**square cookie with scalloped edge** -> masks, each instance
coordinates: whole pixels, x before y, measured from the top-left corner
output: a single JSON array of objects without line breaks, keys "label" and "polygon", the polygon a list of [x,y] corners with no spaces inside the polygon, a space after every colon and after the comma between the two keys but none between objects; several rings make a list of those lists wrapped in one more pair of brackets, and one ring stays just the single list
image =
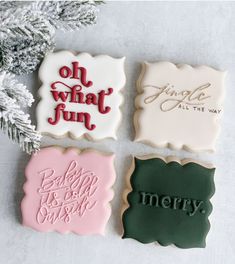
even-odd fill
[{"label": "square cookie with scalloped edge", "polygon": [[225,73],[206,66],[193,67],[185,64],[178,65],[168,62],[161,62],[151,63],[145,62],[142,67],[142,71],[138,80],[137,85],[138,94],[136,98],[136,110],[134,118],[134,122],[136,133],[135,141],[146,143],[158,147],[168,147],[174,149],[184,149],[188,151],[199,152],[204,151],[211,152],[215,151],[215,145],[219,130],[219,124],[218,122],[222,112],[222,103],[224,95],[224,83]]},{"label": "square cookie with scalloped edge", "polygon": [[208,217],[212,210],[210,199],[214,192],[214,173],[215,169],[211,165],[199,163],[192,160],[180,160],[174,157],[163,158],[163,157],[150,156],[148,157],[138,157],[133,159],[133,163],[128,176],[128,187],[124,193],[124,205],[122,218],[123,222],[124,233],[123,238],[131,238],[143,243],[157,242],[163,246],[173,244],[178,247],[183,248],[205,247],[206,243],[205,240],[210,227]]},{"label": "square cookie with scalloped edge", "polygon": [[114,58],[107,55],[101,55],[93,56],[87,53],[80,53],[76,55],[69,51],[62,51],[51,53],[46,56],[39,70],[39,75],[42,85],[39,90],[39,95],[41,99],[36,109],[37,123],[37,129],[43,134],[48,134],[56,138],[68,135],[75,139],[82,137],[86,137],[87,139],[98,140],[105,138],[112,138],[116,139],[116,131],[121,120],[121,114],[120,107],[123,101],[123,96],[120,91],[124,87],[126,79],[124,69],[124,64],[125,58]]},{"label": "square cookie with scalloped edge", "polygon": [[33,154],[25,170],[26,181],[23,188],[24,188],[25,195],[22,201],[21,205],[23,225],[42,232],[55,231],[62,233],[66,233],[73,232],[80,235],[104,234],[106,225],[111,213],[111,208],[109,203],[113,197],[113,191],[111,188],[116,178],[113,161],[115,155],[98,152],[93,150],[85,150],[81,152],[78,149],[72,148],[65,149],[57,147],[49,147],[41,149],[38,153]]}]

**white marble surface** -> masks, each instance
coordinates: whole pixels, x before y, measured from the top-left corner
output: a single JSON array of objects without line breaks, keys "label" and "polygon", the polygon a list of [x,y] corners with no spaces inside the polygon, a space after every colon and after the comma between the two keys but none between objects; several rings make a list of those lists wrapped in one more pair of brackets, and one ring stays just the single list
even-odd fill
[{"label": "white marble surface", "polygon": [[[45,264],[56,263],[61,264],[94,263],[111,264],[122,263],[195,264],[230,264],[235,263],[235,177],[234,173],[235,147],[235,126],[234,122],[235,106],[235,3],[191,2],[176,3],[170,2],[111,2],[102,6],[97,25],[74,33],[66,33],[58,32],[56,37],[57,49],[69,49],[79,51],[86,51],[93,54],[106,53],[110,55],[119,57],[124,55],[127,57],[126,64],[127,84],[124,92],[125,103],[122,109],[124,119],[118,133],[119,141],[106,140],[98,143],[91,143],[84,140],[74,141],[69,139],[55,140],[48,138],[43,138],[43,145],[57,144],[63,146],[92,147],[100,150],[116,152],[116,161],[117,179],[114,188],[116,194],[112,203],[113,213],[107,227],[106,237],[80,237],[73,234],[65,235],[54,233],[39,233],[21,225],[20,202],[23,196],[22,187],[24,180],[24,169],[29,157],[20,151],[17,146],[8,141],[6,136],[0,135],[0,264]],[[152,244],[143,245],[133,240],[121,240],[120,235],[121,230],[120,217],[121,193],[123,189],[125,173],[130,165],[130,154],[147,154],[145,153],[175,154],[181,157],[189,157],[214,162],[217,167],[216,176],[216,193],[212,200],[214,207],[210,220],[212,226],[208,236],[206,249],[194,249],[184,250],[173,247],[163,247]],[[207,64],[222,70],[227,70],[225,111],[222,121],[222,130],[217,146],[217,152],[213,155],[209,154],[199,155],[162,149],[156,149],[132,142],[134,131],[132,121],[134,108],[135,82],[140,70],[140,63],[144,60],[169,60],[176,63]],[[35,95],[39,86],[36,72],[34,75],[20,78]],[[34,120],[35,105],[30,111]]]}]

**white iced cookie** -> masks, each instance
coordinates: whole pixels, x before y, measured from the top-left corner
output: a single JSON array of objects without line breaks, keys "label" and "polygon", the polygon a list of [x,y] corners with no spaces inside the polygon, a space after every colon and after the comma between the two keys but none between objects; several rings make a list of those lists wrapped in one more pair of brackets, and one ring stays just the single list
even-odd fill
[{"label": "white iced cookie", "polygon": [[52,53],[46,56],[39,70],[39,77],[42,83],[39,92],[41,99],[37,107],[37,129],[44,134],[48,134],[55,137],[61,137],[67,134],[73,138],[77,138],[84,136],[89,139],[99,140],[105,138],[116,138],[116,131],[121,119],[121,114],[120,107],[123,101],[123,97],[120,91],[124,87],[126,79],[124,69],[124,64],[125,58],[118,59],[106,55],[92,56],[87,53],[81,53],[75,56],[72,52],[66,51],[59,51],[61,52]]},{"label": "white iced cookie", "polygon": [[152,63],[144,62],[141,74],[137,83],[138,95],[136,99],[136,106],[137,110],[135,114],[134,120],[136,132],[136,141],[146,143],[158,147],[169,147],[175,149],[185,149],[191,151],[214,151],[216,140],[219,130],[218,118],[220,117],[222,109],[222,102],[224,94],[224,83],[225,73],[206,66],[193,67],[189,65],[176,65],[169,62],[160,62]]}]

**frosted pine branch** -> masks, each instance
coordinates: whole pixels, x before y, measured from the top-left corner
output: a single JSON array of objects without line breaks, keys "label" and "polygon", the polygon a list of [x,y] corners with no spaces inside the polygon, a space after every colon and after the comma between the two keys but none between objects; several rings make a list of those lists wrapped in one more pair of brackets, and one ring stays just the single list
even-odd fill
[{"label": "frosted pine branch", "polygon": [[33,10],[37,11],[43,15],[51,24],[54,28],[59,29],[66,31],[70,31],[77,30],[85,26],[91,25],[96,23],[98,10],[97,5],[98,5],[104,2],[100,1],[40,1],[33,3]]},{"label": "frosted pine branch", "polygon": [[48,52],[54,50],[54,30],[48,21],[41,17],[32,13],[28,6],[24,7],[16,8],[0,14],[1,24],[2,26],[0,30],[0,66],[3,70],[12,72],[16,74],[22,74],[34,71],[41,60],[46,54]]},{"label": "frosted pine branch", "polygon": [[[17,83],[10,75],[5,73],[1,73],[0,76],[0,127],[3,131],[13,142],[17,142],[23,150],[30,154],[31,153],[39,150],[40,146],[41,135],[36,131],[29,118],[29,115],[24,113],[20,108],[19,104],[24,105],[28,104],[29,106],[32,102],[32,97],[29,92],[25,89],[24,85]],[[20,87],[22,88],[22,92],[29,101],[28,103],[18,94]],[[17,92],[11,92],[15,88],[9,86],[16,85]],[[8,80],[10,83],[6,84]]]},{"label": "frosted pine branch", "polygon": [[101,1],[41,1],[8,3],[10,2],[1,2],[0,15],[0,66],[2,70],[9,71],[16,74],[23,74],[33,72],[37,67],[41,60],[48,52],[53,51],[55,45],[54,41],[55,29],[60,29],[66,31],[78,30],[83,27],[94,24],[96,23],[98,10],[97,6],[103,2]]},{"label": "frosted pine branch", "polygon": [[51,25],[44,17],[32,12],[31,7],[32,3],[26,3],[26,4],[15,7],[0,13],[0,66],[3,70],[12,72],[18,75],[32,72],[36,69],[41,60],[46,54],[54,49],[54,38],[55,30]]},{"label": "frosted pine branch", "polygon": [[36,13],[32,12],[31,5],[20,5],[17,7],[11,8],[3,12],[0,12],[0,16],[1,26],[0,35],[1,39],[20,37],[25,37],[33,39],[34,37],[39,35],[40,38],[47,37],[43,33],[48,31],[47,35],[54,33],[54,29],[49,27],[49,24],[45,25],[46,21],[42,16],[40,16]]},{"label": "frosted pine branch", "polygon": [[32,94],[27,90],[26,86],[20,83],[19,83],[15,80],[13,75],[5,72],[1,72],[0,75],[0,91],[4,93],[8,96],[16,101],[16,103],[17,103],[23,107],[30,106],[31,106],[34,101]]},{"label": "frosted pine branch", "polygon": [[0,4],[0,12],[3,12],[10,9],[18,7],[19,5],[23,5],[24,3],[25,2],[17,1],[1,1]]}]

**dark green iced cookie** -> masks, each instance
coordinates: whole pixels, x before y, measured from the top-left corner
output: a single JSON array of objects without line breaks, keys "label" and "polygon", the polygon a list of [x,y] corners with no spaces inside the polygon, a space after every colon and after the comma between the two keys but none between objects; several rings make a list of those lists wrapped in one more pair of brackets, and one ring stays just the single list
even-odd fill
[{"label": "dark green iced cookie", "polygon": [[170,160],[164,160],[163,158],[139,159],[135,158],[134,162],[135,166],[130,179],[130,183],[133,190],[128,194],[127,199],[129,207],[123,214],[124,238],[132,238],[144,243],[150,243],[156,241],[164,246],[174,244],[178,247],[182,248],[205,247],[205,239],[210,227],[208,217],[212,210],[212,206],[209,200],[214,193],[214,175],[215,169],[205,167],[193,161],[182,163]]}]

